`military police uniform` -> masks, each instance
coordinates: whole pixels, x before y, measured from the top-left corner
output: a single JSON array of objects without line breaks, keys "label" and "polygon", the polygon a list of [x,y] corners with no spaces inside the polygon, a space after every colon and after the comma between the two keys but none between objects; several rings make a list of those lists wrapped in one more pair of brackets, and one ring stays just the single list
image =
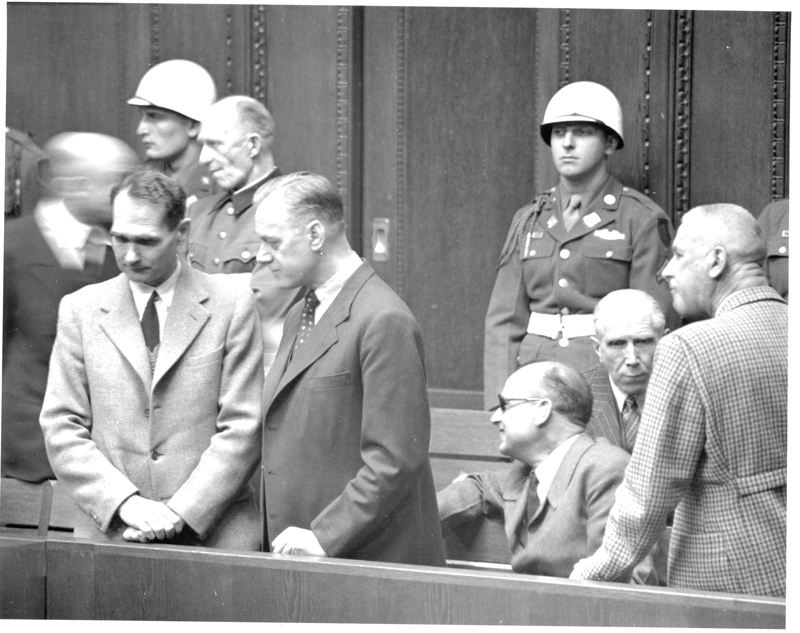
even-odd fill
[{"label": "military police uniform", "polygon": [[789,255],[789,198],[773,202],[764,209],[757,220],[767,239],[767,256],[765,268],[770,284],[784,299],[788,301],[789,287],[788,275],[789,271],[788,259]]},{"label": "military police uniform", "polygon": [[487,407],[493,405],[506,380],[518,367],[535,360],[556,360],[584,371],[597,363],[597,357],[590,338],[594,333],[592,313],[598,301],[611,291],[628,288],[643,290],[655,298],[667,315],[672,313],[670,292],[659,274],[667,260],[672,230],[665,212],[650,199],[609,176],[597,195],[584,206],[578,223],[567,232],[561,219],[561,192],[555,187],[515,213],[503,251],[485,322],[484,373],[484,391]]},{"label": "military police uniform", "polygon": [[258,188],[271,179],[281,175],[279,168],[274,168],[271,172],[255,182],[236,192],[227,192],[198,200],[188,209],[191,222],[188,243],[188,252],[187,259],[192,266],[207,273],[251,273],[256,263],[256,256],[260,247],[260,240],[255,231],[255,217],[256,207],[253,203],[253,197]]},{"label": "military police uniform", "polygon": [[148,165],[176,179],[186,193],[187,198],[186,205],[188,210],[195,201],[218,193],[218,187],[208,171],[208,167],[198,162],[192,163],[181,169],[174,171],[163,161],[148,161]]}]

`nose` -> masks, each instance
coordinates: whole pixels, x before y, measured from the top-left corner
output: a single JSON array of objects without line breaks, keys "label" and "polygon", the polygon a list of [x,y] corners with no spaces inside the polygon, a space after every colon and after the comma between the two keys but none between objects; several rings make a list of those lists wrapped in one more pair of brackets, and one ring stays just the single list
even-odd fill
[{"label": "nose", "polygon": [[661,275],[664,279],[668,281],[674,277],[673,268],[675,257],[671,257],[667,264],[663,269]]},{"label": "nose", "polygon": [[133,264],[139,261],[139,255],[135,248],[131,246],[128,246],[124,254],[124,261],[128,264]]},{"label": "nose", "polygon": [[210,164],[214,157],[214,152],[208,146],[204,144],[202,146],[199,158],[199,162],[203,165],[207,165]]},{"label": "nose", "polygon": [[634,366],[638,365],[639,361],[637,351],[634,342],[630,341],[626,344],[624,359],[625,357],[625,363],[630,366]]},{"label": "nose", "polygon": [[272,255],[267,246],[262,242],[256,257],[256,261],[260,263],[270,263],[273,259]]},{"label": "nose", "polygon": [[138,124],[136,130],[136,135],[141,137],[145,135],[149,131],[147,122],[145,117],[141,116]]},{"label": "nose", "polygon": [[503,411],[499,408],[497,408],[493,413],[491,420],[492,424],[497,425],[501,420],[503,415]]},{"label": "nose", "polygon": [[574,147],[574,134],[568,130],[564,132],[561,143],[565,147]]}]

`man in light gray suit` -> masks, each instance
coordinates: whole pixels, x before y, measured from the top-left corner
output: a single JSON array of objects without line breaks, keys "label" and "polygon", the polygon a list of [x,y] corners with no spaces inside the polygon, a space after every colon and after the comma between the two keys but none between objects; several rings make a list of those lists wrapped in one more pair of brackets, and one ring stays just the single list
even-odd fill
[{"label": "man in light gray suit", "polygon": [[595,336],[591,338],[601,364],[582,372],[590,385],[593,396],[592,416],[587,431],[596,437],[604,437],[611,443],[632,453],[652,371],[655,349],[661,337],[669,331],[665,326],[665,317],[657,301],[644,291],[632,289],[612,291],[598,303],[594,311]]},{"label": "man in light gray suit", "polygon": [[88,286],[62,299],[48,383],[40,420],[52,469],[80,508],[75,536],[102,540],[161,541],[192,545],[257,550],[262,537],[255,491],[248,483],[259,459],[263,378],[261,333],[251,291],[181,264],[177,256],[189,228],[184,216],[185,193],[172,177],[142,169],[125,177],[112,193],[113,207],[112,246],[122,274],[104,283]]}]

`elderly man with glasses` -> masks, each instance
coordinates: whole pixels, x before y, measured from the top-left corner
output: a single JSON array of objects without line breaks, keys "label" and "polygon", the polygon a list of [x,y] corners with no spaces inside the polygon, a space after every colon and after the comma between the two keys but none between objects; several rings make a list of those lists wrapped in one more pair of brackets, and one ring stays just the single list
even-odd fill
[{"label": "elderly man with glasses", "polygon": [[[507,471],[471,474],[451,484],[436,495],[444,533],[458,524],[493,515],[502,515],[514,572],[567,578],[575,562],[601,546],[608,515],[629,459],[628,453],[603,438],[594,438],[584,431],[592,413],[592,395],[589,385],[578,371],[560,363],[547,361],[523,366],[511,375],[506,382],[491,420],[498,426],[500,437],[499,452],[515,460]],[[635,582],[656,583],[655,575],[650,573],[651,563],[647,558],[633,578]]]}]

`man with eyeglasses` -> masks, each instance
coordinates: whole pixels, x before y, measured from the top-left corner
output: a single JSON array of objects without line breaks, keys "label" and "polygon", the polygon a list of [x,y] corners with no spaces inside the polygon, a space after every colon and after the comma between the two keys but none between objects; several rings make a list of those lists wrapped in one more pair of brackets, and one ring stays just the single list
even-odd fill
[{"label": "man with eyeglasses", "polygon": [[[458,524],[493,514],[502,514],[511,556],[511,568],[518,573],[568,577],[575,563],[587,553],[592,553],[601,545],[608,513],[614,502],[617,486],[621,483],[629,457],[625,451],[602,438],[594,438],[585,432],[592,410],[592,395],[588,383],[577,370],[557,362],[546,361],[523,366],[511,375],[506,382],[491,420],[499,428],[501,453],[515,460],[508,471],[471,474],[451,484],[437,495],[440,519],[445,532]],[[636,575],[637,581],[656,582],[649,572],[650,563],[647,559]]]},{"label": "man with eyeglasses", "polygon": [[289,309],[303,292],[278,288],[265,266],[257,265],[256,258],[260,245],[254,222],[256,207],[253,203],[254,194],[266,182],[281,175],[272,152],[275,126],[271,115],[264,105],[249,96],[229,96],[218,101],[209,108],[200,128],[199,140],[202,145],[199,160],[208,170],[223,193],[202,199],[190,206],[188,213],[191,220],[187,259],[193,267],[208,273],[239,274],[242,281],[249,284],[255,294],[263,333],[265,374],[271,365],[279,344],[284,319]]}]

